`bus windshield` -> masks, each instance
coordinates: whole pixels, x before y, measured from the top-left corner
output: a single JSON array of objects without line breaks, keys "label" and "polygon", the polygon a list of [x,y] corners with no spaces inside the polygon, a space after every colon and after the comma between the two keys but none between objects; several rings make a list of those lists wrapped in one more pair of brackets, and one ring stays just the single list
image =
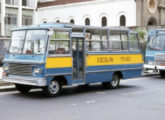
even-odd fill
[{"label": "bus windshield", "polygon": [[12,33],[11,44],[9,49],[9,53],[14,54],[45,54],[46,48],[47,39],[48,35],[47,34],[47,30],[23,30],[21,31],[13,31]]},{"label": "bus windshield", "polygon": [[155,50],[160,51],[165,51],[165,36],[158,36],[156,41]]},{"label": "bus windshield", "polygon": [[149,50],[161,51],[165,51],[165,36],[160,36],[154,37],[156,36],[150,36],[149,38],[149,42],[147,48]]}]

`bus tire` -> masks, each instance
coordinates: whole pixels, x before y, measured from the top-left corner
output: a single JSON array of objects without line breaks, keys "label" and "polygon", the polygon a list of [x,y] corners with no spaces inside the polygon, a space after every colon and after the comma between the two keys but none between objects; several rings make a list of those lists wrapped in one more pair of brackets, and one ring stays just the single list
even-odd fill
[{"label": "bus tire", "polygon": [[102,85],[104,88],[109,89],[107,88],[115,89],[119,87],[120,81],[120,76],[118,74],[114,74],[112,77],[112,81],[108,82],[103,82]]},{"label": "bus tire", "polygon": [[160,70],[159,73],[161,77],[161,78],[165,78],[165,71]]},{"label": "bus tire", "polygon": [[43,87],[43,92],[46,97],[54,97],[59,95],[61,91],[62,87],[61,83],[57,80],[56,79],[52,81],[51,80],[51,84],[47,86]]},{"label": "bus tire", "polygon": [[27,94],[31,89],[33,87],[30,86],[18,84],[15,84],[16,89],[21,93],[23,94]]}]

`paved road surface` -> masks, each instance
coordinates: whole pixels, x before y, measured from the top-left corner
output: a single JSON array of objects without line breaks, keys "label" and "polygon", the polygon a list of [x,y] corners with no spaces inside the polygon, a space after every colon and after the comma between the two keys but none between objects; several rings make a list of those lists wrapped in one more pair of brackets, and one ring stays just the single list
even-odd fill
[{"label": "paved road surface", "polygon": [[153,77],[145,77],[133,79],[121,82],[121,88],[114,90],[107,90],[103,89],[100,85],[93,85],[86,89],[82,87],[64,88],[62,95],[56,98],[44,98],[40,90],[38,91],[36,90],[31,92],[27,95],[22,95],[16,91],[10,92],[0,92],[0,120],[165,120],[165,79],[162,79],[157,76]]}]

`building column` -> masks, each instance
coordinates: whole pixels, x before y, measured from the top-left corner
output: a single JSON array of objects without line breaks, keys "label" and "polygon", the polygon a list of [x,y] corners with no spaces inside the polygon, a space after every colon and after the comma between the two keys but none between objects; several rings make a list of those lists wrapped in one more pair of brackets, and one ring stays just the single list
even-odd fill
[{"label": "building column", "polygon": [[5,36],[5,0],[1,0],[1,36]]},{"label": "building column", "polygon": [[18,13],[17,19],[18,18],[17,22],[17,26],[20,27],[22,26],[22,0],[18,0],[19,4]]},{"label": "building column", "polygon": [[37,14],[35,9],[34,11],[33,9],[33,19],[31,20],[33,20],[32,24],[37,24],[36,21],[37,21],[36,14]]},{"label": "building column", "polygon": [[138,26],[142,26],[142,11],[143,13],[142,9],[143,7],[142,4],[143,6],[142,0],[136,0],[136,25]]},{"label": "building column", "polygon": [[34,0],[34,5],[33,16],[33,20],[32,24],[37,24],[37,16],[36,18],[37,14],[37,11],[36,13],[37,9],[37,0]]}]

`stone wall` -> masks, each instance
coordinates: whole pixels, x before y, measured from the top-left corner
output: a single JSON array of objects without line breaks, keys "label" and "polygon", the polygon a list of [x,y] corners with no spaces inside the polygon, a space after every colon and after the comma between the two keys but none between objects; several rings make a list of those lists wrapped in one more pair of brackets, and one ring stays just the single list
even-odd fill
[{"label": "stone wall", "polygon": [[137,21],[137,26],[147,26],[152,24],[156,26],[165,25],[165,3],[161,0],[136,0],[137,11],[136,9],[137,15],[136,19]]}]

